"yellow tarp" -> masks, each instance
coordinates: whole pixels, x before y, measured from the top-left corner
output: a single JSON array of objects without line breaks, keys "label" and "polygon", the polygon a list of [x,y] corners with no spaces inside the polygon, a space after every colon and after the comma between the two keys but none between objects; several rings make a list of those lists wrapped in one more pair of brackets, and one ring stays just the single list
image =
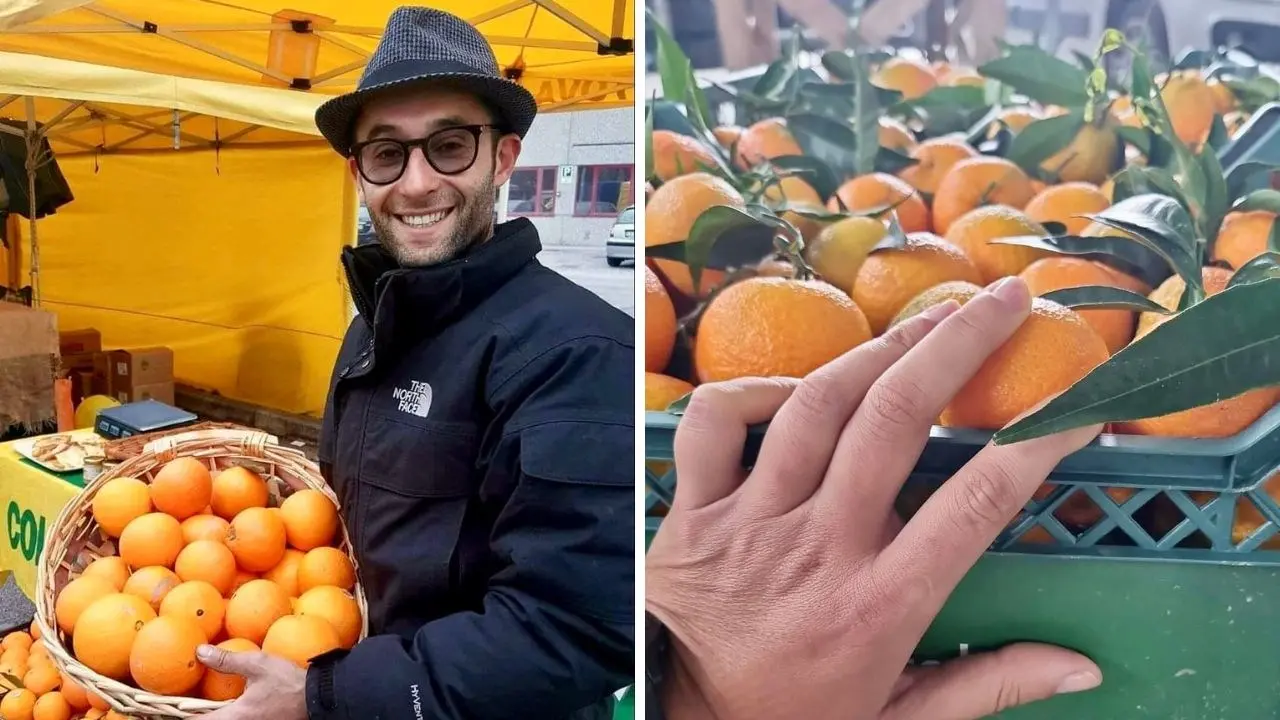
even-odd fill
[{"label": "yellow tarp", "polygon": [[[390,12],[404,2],[380,0],[298,0],[292,4],[274,0],[98,0],[92,3],[61,0],[23,0],[0,7],[0,51],[27,53],[171,75],[269,87],[293,87],[324,95],[346,92],[354,86]],[[522,83],[536,96],[543,111],[632,106],[633,100],[634,54],[601,55],[601,46],[609,46],[612,38],[634,39],[634,0],[433,0],[429,4],[470,20],[491,41],[501,67],[523,69]]]}]

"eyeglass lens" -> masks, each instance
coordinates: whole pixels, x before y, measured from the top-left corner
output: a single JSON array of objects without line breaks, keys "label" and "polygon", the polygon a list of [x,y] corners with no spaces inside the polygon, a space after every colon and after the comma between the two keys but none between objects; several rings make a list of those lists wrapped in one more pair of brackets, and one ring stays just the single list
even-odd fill
[{"label": "eyeglass lens", "polygon": [[470,128],[451,128],[434,133],[422,141],[378,140],[369,143],[360,148],[360,169],[368,181],[375,183],[390,183],[398,179],[405,170],[410,152],[415,145],[423,148],[427,161],[434,169],[443,174],[455,174],[467,170],[476,159],[478,143],[477,134]]}]

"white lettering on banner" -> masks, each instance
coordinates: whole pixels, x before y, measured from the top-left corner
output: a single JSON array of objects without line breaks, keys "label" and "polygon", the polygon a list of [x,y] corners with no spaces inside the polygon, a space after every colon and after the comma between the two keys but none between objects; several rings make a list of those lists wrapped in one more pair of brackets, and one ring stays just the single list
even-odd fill
[{"label": "white lettering on banner", "polygon": [[414,684],[410,686],[415,716],[419,720],[423,720],[422,708],[418,685]]},{"label": "white lettering on banner", "polygon": [[432,401],[433,393],[432,387],[426,382],[411,380],[409,388],[398,387],[393,390],[393,398],[398,401],[398,409],[402,412],[408,413],[425,419],[428,415]]}]

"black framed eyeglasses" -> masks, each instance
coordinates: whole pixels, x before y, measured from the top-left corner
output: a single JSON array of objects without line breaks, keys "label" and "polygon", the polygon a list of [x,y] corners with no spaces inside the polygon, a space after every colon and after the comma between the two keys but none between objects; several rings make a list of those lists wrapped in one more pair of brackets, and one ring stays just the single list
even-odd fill
[{"label": "black framed eyeglasses", "polygon": [[498,125],[488,124],[443,127],[422,138],[407,140],[379,138],[353,144],[352,151],[359,173],[370,183],[377,185],[389,185],[399,180],[407,167],[409,158],[415,146],[420,148],[429,165],[437,172],[443,175],[455,175],[465,172],[474,164],[478,156],[480,135],[487,129],[499,129]]}]

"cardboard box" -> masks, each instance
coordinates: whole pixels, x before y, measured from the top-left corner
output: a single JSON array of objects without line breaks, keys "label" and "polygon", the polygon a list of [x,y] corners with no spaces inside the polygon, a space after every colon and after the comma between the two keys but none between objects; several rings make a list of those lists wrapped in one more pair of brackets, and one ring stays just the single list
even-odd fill
[{"label": "cardboard box", "polygon": [[101,333],[95,329],[89,328],[60,332],[59,337],[60,352],[62,356],[88,354],[102,351]]},{"label": "cardboard box", "polygon": [[99,352],[94,354],[93,359],[93,371],[94,381],[92,394],[112,395],[111,352]]},{"label": "cardboard box", "polygon": [[58,336],[56,318],[52,313],[0,300],[0,430],[16,425],[36,428],[56,418],[53,387],[58,358]]},{"label": "cardboard box", "polygon": [[97,353],[89,352],[87,353],[63,353],[61,356],[61,369],[70,375],[80,372],[93,372],[94,366],[94,360]]},{"label": "cardboard box", "polygon": [[110,352],[109,385],[111,394],[119,399],[123,393],[132,398],[134,388],[169,382],[173,382],[173,351],[166,347],[153,347],[125,350],[115,350]]},{"label": "cardboard box", "polygon": [[113,394],[114,398],[123,404],[152,400],[174,406],[175,398],[175,384],[172,380],[167,382],[155,383],[140,385],[136,385],[126,390],[116,390]]}]

